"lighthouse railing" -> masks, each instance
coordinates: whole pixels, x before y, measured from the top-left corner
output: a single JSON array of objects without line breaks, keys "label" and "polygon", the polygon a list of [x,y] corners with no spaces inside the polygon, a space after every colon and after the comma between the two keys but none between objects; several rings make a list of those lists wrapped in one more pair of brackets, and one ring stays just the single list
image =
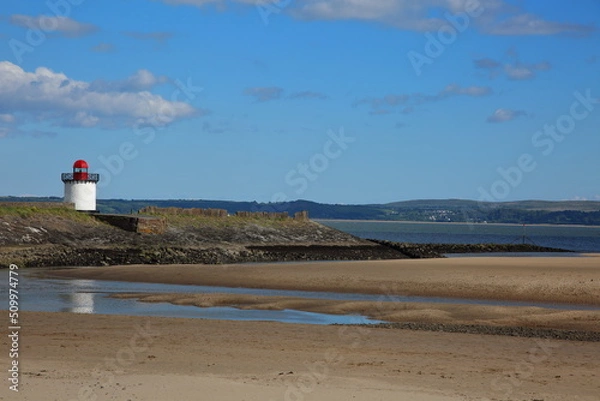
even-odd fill
[{"label": "lighthouse railing", "polygon": [[[63,182],[66,181],[76,181],[73,173],[62,173],[61,175],[61,179]],[[87,174],[87,179],[82,181],[87,181],[98,182],[99,180],[99,174]]]}]

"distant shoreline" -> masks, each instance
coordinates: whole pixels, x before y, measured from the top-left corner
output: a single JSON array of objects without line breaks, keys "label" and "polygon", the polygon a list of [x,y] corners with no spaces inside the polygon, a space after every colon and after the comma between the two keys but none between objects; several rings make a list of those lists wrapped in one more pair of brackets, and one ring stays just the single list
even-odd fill
[{"label": "distant shoreline", "polygon": [[[443,224],[454,225],[462,225],[493,226],[509,226],[522,227],[523,224],[515,223],[488,223],[456,222],[434,222],[420,221],[398,220],[385,220],[343,219],[330,219],[312,218],[311,220],[318,222],[338,222],[361,223],[391,223],[412,224],[435,225]],[[600,228],[600,225],[563,224],[524,224],[527,227],[562,227],[585,228]]]}]

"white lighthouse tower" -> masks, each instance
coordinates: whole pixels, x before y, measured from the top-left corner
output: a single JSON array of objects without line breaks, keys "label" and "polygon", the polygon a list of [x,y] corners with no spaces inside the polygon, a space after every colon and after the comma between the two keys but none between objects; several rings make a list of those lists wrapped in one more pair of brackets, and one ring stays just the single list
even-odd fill
[{"label": "white lighthouse tower", "polygon": [[88,173],[89,165],[85,160],[77,160],[73,165],[73,173],[62,173],[61,178],[64,183],[64,201],[67,203],[73,203],[77,211],[96,211],[96,185],[99,180],[99,174],[92,174]]}]

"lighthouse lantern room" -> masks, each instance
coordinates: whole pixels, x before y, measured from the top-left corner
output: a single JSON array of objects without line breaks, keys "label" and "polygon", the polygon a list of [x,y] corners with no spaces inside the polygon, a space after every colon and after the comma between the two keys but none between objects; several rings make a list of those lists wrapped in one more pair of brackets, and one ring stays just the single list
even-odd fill
[{"label": "lighthouse lantern room", "polygon": [[99,180],[99,174],[92,174],[88,172],[89,166],[85,160],[77,160],[73,165],[73,173],[63,173],[61,177],[64,184],[64,201],[67,203],[73,203],[77,211],[96,211],[96,185]]}]

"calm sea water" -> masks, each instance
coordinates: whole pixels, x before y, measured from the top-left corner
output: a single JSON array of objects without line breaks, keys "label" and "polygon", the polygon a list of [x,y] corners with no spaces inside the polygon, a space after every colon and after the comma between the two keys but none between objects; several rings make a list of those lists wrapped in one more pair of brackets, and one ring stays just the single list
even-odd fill
[{"label": "calm sea water", "polygon": [[600,227],[594,226],[529,225],[529,226],[501,224],[434,223],[394,222],[318,220],[323,224],[362,238],[368,238],[413,243],[452,243],[463,244],[496,243],[507,244],[524,242],[536,245],[559,248],[580,252],[600,252]]}]

